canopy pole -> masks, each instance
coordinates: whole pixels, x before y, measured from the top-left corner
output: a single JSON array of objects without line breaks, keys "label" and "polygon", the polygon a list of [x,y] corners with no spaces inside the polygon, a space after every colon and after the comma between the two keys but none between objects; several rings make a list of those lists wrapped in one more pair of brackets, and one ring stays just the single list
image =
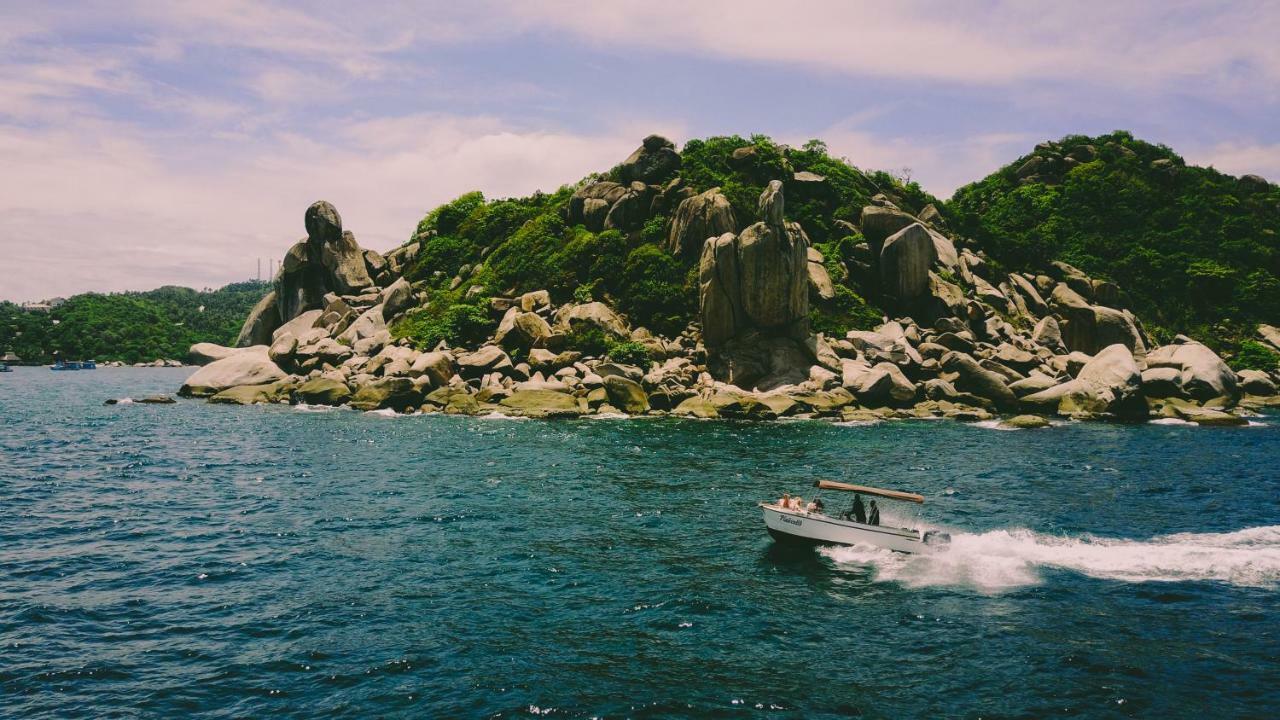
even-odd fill
[{"label": "canopy pole", "polygon": [[857,492],[892,499],[912,502],[920,504],[924,503],[924,497],[918,494],[900,491],[883,489],[828,480],[818,480],[814,482],[814,486],[821,489],[837,490]]}]

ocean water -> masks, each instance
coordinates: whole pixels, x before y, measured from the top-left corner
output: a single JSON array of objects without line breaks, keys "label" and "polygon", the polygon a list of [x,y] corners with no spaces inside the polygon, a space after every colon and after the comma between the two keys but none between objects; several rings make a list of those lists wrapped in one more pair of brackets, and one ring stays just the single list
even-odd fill
[{"label": "ocean water", "polygon": [[[173,391],[190,370],[103,369],[75,374],[22,368],[0,378],[0,715],[6,718],[727,717],[1276,717],[1280,712],[1280,416],[1261,416],[1248,428],[1063,424],[1047,430],[1009,432],[940,420],[838,426],[814,421],[759,424],[638,419],[555,421],[384,415],[314,408],[103,404],[103,399]],[[869,549],[792,550],[768,539],[755,504],[785,490],[810,496],[815,476],[915,490],[928,496],[919,520],[952,532],[952,549],[934,556],[902,556]]]}]

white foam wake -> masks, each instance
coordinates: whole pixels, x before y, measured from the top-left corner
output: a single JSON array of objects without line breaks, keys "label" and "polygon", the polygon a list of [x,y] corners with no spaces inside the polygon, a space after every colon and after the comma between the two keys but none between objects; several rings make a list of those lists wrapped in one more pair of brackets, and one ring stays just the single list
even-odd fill
[{"label": "white foam wake", "polygon": [[1217,581],[1239,586],[1274,588],[1280,585],[1280,526],[1265,526],[1228,533],[1183,533],[1156,537],[1149,540],[1111,539],[1090,536],[1068,537],[1039,534],[1025,529],[999,530],[982,533],[953,533],[951,547],[940,552],[914,555],[895,554],[875,548],[854,547],[834,548],[822,551],[837,562],[872,566],[876,581],[896,582],[911,587],[934,586],[968,586],[983,592],[993,593],[1039,583],[1041,567],[1065,569],[1092,577],[1130,582],[1185,581]]}]

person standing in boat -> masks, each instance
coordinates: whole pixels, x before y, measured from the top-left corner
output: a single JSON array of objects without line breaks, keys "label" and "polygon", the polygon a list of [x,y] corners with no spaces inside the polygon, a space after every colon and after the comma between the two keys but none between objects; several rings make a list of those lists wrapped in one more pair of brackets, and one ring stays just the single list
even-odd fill
[{"label": "person standing in boat", "polygon": [[852,508],[845,514],[845,518],[860,523],[866,523],[866,512],[860,494],[855,493]]},{"label": "person standing in boat", "polygon": [[880,513],[876,502],[873,498],[870,503],[870,514],[867,523],[871,525],[880,525]]}]

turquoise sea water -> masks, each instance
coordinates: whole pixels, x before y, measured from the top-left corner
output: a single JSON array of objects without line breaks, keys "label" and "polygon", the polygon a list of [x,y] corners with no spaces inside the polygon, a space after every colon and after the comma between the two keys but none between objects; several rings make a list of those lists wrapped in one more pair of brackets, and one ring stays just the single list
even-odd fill
[{"label": "turquoise sea water", "polygon": [[[661,420],[525,421],[434,416],[402,417],[278,407],[102,405],[103,399],[173,391],[190,370],[105,369],[76,373],[21,368],[0,378],[0,716],[13,718],[250,717],[1275,717],[1280,711],[1280,416],[1262,417],[1249,429],[1069,424],[1042,431],[1005,431],[941,421],[842,426],[816,422],[753,424]],[[916,490],[929,497],[921,518],[953,533],[952,550],[931,558],[867,550],[793,551],[770,542],[754,503],[787,490],[808,496],[818,476]]]}]

